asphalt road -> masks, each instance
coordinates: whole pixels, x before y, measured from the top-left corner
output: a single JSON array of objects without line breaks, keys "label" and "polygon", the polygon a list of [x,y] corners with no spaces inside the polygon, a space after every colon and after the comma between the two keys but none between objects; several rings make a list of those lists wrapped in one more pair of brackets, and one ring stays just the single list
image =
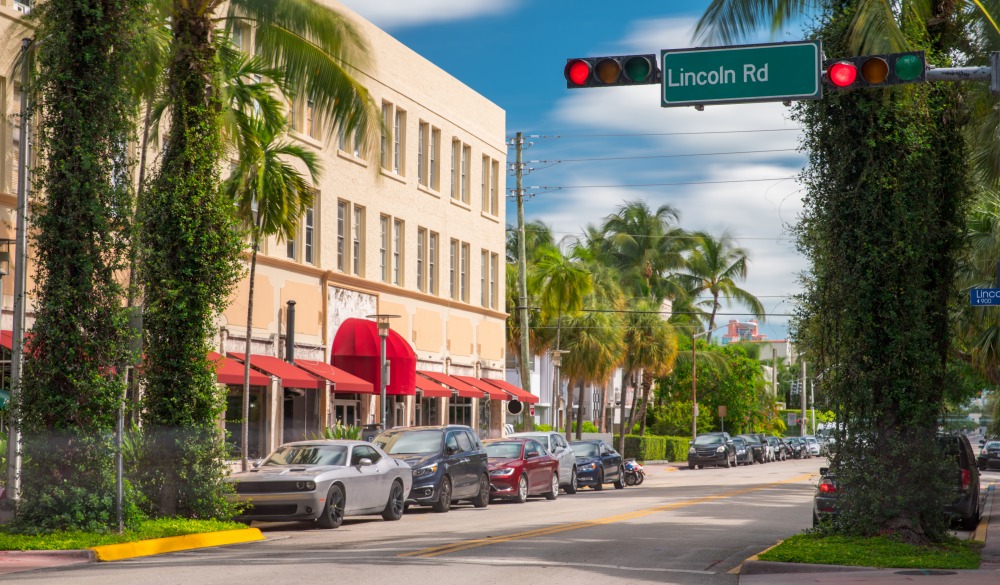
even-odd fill
[{"label": "asphalt road", "polygon": [[348,518],[340,529],[326,531],[302,524],[256,524],[267,538],[266,542],[184,552],[111,563],[98,563],[3,576],[5,582],[58,583],[62,585],[155,584],[238,584],[299,585],[303,583],[348,583],[352,585],[411,585],[519,583],[572,584],[588,583],[737,584],[737,576],[730,572],[746,558],[809,526],[815,475],[823,458],[736,468],[668,471],[665,465],[650,465],[644,485],[617,490],[608,485],[602,493],[584,489],[574,496],[561,494],[555,502],[532,498],[526,504],[496,503],[481,511],[463,503],[445,515],[414,507],[399,522],[384,522],[378,517]]}]

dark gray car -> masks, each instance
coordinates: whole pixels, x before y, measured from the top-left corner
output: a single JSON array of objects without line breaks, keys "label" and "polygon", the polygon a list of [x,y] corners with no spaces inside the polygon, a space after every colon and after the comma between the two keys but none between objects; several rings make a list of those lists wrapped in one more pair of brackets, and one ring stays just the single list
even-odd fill
[{"label": "dark gray car", "polygon": [[487,454],[477,435],[468,426],[460,425],[397,428],[382,432],[371,441],[390,456],[408,463],[413,469],[413,485],[406,503],[432,506],[436,512],[447,512],[455,501],[468,500],[477,508],[487,507],[489,501],[490,489]]},{"label": "dark gray car", "polygon": [[729,434],[724,432],[713,432],[699,435],[690,444],[688,455],[688,465],[690,469],[699,468],[708,465],[731,467],[736,466],[736,449]]}]

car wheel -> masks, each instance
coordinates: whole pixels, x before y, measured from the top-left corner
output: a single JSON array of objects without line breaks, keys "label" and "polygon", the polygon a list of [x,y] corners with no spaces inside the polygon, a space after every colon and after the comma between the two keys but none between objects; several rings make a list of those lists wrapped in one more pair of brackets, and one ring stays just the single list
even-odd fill
[{"label": "car wheel", "polygon": [[545,498],[548,500],[554,500],[558,497],[559,489],[559,479],[557,474],[553,472],[551,486],[551,491],[544,494]]},{"label": "car wheel", "polygon": [[571,471],[570,481],[565,488],[565,492],[568,494],[575,494],[578,488],[576,467],[573,467]]},{"label": "car wheel", "polygon": [[688,465],[689,469],[692,470],[696,469],[698,467],[694,464],[689,462]]},{"label": "car wheel", "polygon": [[337,528],[342,524],[344,517],[345,496],[341,487],[335,484],[331,486],[326,498],[324,506],[320,516],[317,521],[320,528],[327,529],[333,529]]},{"label": "car wheel", "polygon": [[476,497],[472,501],[475,508],[483,508],[488,507],[490,490],[490,483],[488,475],[484,474],[481,478],[480,482],[479,491]]},{"label": "car wheel", "polygon": [[451,499],[452,495],[451,482],[448,477],[444,477],[439,492],[439,500],[432,505],[433,512],[442,513],[448,512],[451,506]]},{"label": "car wheel", "polygon": [[405,502],[405,497],[403,493],[403,484],[399,481],[394,481],[392,485],[386,505],[382,513],[382,518],[387,521],[396,521],[402,518],[404,512]]},{"label": "car wheel", "polygon": [[618,471],[618,475],[617,479],[613,483],[615,489],[623,489],[625,486],[623,476],[624,478],[624,468],[620,467]]},{"label": "car wheel", "polygon": [[517,491],[515,497],[515,501],[518,503],[523,503],[527,500],[528,492],[528,483],[526,477],[523,475],[521,475],[518,480]]},{"label": "car wheel", "polygon": [[724,465],[725,468],[729,468],[732,466],[732,462],[731,458],[727,455]]},{"label": "car wheel", "polygon": [[594,486],[594,490],[599,491],[603,491],[604,475],[602,468],[598,473],[596,482]]}]

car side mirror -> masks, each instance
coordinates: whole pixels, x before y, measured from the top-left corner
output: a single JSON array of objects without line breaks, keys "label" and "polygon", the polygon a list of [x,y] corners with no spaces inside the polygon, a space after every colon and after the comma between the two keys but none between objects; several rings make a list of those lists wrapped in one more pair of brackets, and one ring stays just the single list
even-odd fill
[{"label": "car side mirror", "polygon": [[450,456],[456,454],[459,450],[455,447],[454,447],[448,446],[450,447],[446,447],[446,454]]},{"label": "car side mirror", "polygon": [[358,466],[361,467],[374,465],[374,463],[370,458],[364,457],[366,458],[361,458],[358,463]]},{"label": "car side mirror", "polygon": [[820,475],[823,476],[828,475],[829,469],[828,467],[821,467],[819,470]]}]

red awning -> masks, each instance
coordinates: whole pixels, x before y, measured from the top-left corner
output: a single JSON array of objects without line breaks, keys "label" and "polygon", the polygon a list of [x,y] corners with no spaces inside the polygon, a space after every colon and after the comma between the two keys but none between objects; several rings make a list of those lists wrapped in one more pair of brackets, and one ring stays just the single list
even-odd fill
[{"label": "red awning", "polygon": [[496,387],[477,378],[466,376],[460,376],[456,375],[454,377],[484,392],[493,400],[509,400],[511,396]]},{"label": "red awning", "polygon": [[459,397],[478,398],[484,398],[484,391],[463,381],[459,380],[454,377],[437,372],[423,371],[417,371],[417,373],[431,379],[438,383],[453,389]]},{"label": "red awning", "polygon": [[[231,385],[242,386],[244,382],[244,367],[243,363],[237,361],[223,356],[215,352],[208,352],[209,361],[216,364],[216,374],[218,382],[222,384]],[[271,382],[269,377],[251,368],[249,382],[251,386],[266,386]],[[2,332],[0,332],[0,339],[2,339]]]},{"label": "red awning", "polygon": [[328,380],[334,384],[334,393],[375,393],[375,388],[373,384],[324,362],[311,360],[297,359],[295,365],[318,377]]},{"label": "red awning", "polygon": [[[376,388],[380,388],[381,378],[381,342],[375,321],[365,319],[349,318],[337,330],[332,346],[331,363],[336,367],[371,383]],[[414,383],[416,363],[416,356],[410,344],[397,332],[389,329],[386,341],[386,358],[389,364],[390,374],[386,390],[386,395],[414,395],[416,390]]]},{"label": "red awning", "polygon": [[423,376],[417,375],[415,378],[415,385],[417,390],[426,398],[450,398],[452,395],[452,391],[429,379]]},{"label": "red awning", "polygon": [[[251,366],[267,374],[275,376],[281,379],[282,388],[318,389],[324,387],[325,383],[317,377],[294,365],[272,356],[258,355],[254,354],[250,356]],[[230,352],[228,356],[241,362],[245,361],[243,353]]]},{"label": "red awning", "polygon": [[515,397],[518,401],[530,404],[535,404],[539,402],[539,397],[516,386],[504,380],[498,379],[484,379],[482,380],[494,385]]},{"label": "red awning", "polygon": [[12,350],[12,330],[0,330],[0,346],[9,350]]}]

